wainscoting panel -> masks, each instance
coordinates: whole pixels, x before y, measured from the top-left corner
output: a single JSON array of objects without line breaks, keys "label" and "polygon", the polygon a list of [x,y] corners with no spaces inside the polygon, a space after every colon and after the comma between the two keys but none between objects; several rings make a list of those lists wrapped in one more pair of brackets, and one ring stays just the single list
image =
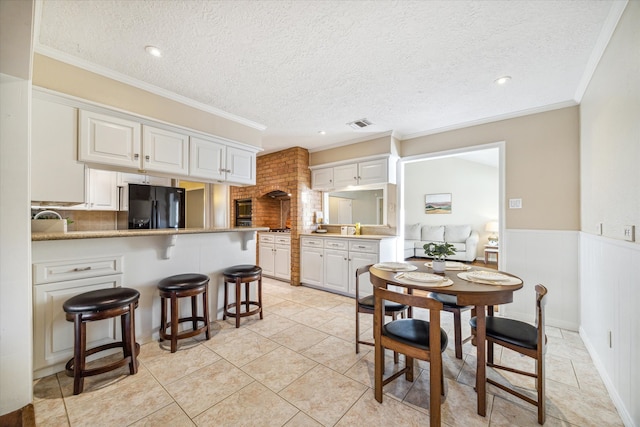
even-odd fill
[{"label": "wainscoting panel", "polygon": [[580,282],[581,320],[580,333],[600,374],[604,381],[626,425],[631,426],[640,426],[640,369],[638,363],[640,359],[640,244],[628,242],[582,233],[580,239]]},{"label": "wainscoting panel", "polygon": [[578,255],[578,243],[579,235],[576,231],[532,230],[506,230],[503,240],[502,256],[500,268],[523,279],[525,286],[514,294],[514,302],[501,307],[506,316],[529,322],[535,321],[535,284],[543,284],[549,291],[546,309],[546,323],[551,326],[577,331],[579,326]]}]

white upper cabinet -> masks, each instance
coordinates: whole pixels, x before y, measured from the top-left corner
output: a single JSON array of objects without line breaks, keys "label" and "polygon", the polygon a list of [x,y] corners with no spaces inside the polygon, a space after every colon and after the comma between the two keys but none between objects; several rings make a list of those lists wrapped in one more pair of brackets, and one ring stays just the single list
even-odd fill
[{"label": "white upper cabinet", "polygon": [[152,171],[182,175],[188,175],[189,171],[189,137],[186,135],[145,125],[143,125],[143,156],[140,169],[147,171]]},{"label": "white upper cabinet", "polygon": [[224,181],[226,178],[226,170],[225,166],[226,154],[226,145],[214,141],[196,137],[191,137],[190,148],[190,176],[200,178]]},{"label": "white upper cabinet", "polygon": [[327,168],[316,169],[312,170],[312,189],[331,189],[334,187],[333,180],[333,176],[334,168],[331,167]]},{"label": "white upper cabinet", "polygon": [[87,209],[92,210],[114,211],[118,209],[119,193],[117,183],[117,172],[95,169],[87,169],[87,185],[89,190],[87,196],[88,204]]},{"label": "white upper cabinet", "polygon": [[395,168],[391,156],[387,157],[351,163],[338,164],[332,167],[312,168],[312,188],[315,190],[328,190],[345,188],[351,186],[358,186],[363,185],[395,183]]},{"label": "white upper cabinet", "polygon": [[85,199],[85,186],[84,165],[77,161],[77,123],[78,109],[72,107],[41,99],[34,96],[32,102],[32,138],[31,161],[31,197],[32,201],[64,203],[83,203]]},{"label": "white upper cabinet", "polygon": [[89,111],[79,110],[79,131],[78,160],[86,162],[104,164],[139,169],[141,162],[141,124],[136,122]]},{"label": "white upper cabinet", "polygon": [[222,142],[211,139],[207,139],[196,137],[191,137],[190,156],[190,176],[210,180],[241,184],[249,184],[254,185],[256,181],[256,156],[255,152],[227,145]]}]

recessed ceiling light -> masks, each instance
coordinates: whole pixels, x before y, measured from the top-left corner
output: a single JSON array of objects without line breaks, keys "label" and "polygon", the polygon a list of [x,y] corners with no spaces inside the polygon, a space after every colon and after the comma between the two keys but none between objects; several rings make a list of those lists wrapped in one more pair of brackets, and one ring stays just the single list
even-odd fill
[{"label": "recessed ceiling light", "polygon": [[321,130],[317,132],[321,135],[325,135],[326,133],[326,131],[322,130]]},{"label": "recessed ceiling light", "polygon": [[495,80],[494,83],[498,84],[499,85],[503,85],[507,83],[507,82],[511,80],[511,76],[504,76]]},{"label": "recessed ceiling light", "polygon": [[149,45],[145,47],[145,51],[151,55],[155,57],[160,57],[162,56],[162,52],[160,49],[160,48],[153,46]]}]

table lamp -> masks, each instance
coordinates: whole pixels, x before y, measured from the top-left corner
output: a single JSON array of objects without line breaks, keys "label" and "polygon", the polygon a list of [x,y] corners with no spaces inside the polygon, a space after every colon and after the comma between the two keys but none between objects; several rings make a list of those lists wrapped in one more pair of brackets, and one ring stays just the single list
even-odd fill
[{"label": "table lamp", "polygon": [[499,230],[499,226],[498,221],[491,221],[486,224],[485,230],[491,233],[488,237],[488,241],[489,245],[493,246],[497,246],[498,244],[498,238],[497,234]]}]

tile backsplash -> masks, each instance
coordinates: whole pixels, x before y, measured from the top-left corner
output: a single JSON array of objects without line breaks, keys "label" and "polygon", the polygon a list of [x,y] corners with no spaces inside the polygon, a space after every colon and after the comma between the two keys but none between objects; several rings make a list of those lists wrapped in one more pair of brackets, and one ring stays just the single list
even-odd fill
[{"label": "tile backsplash", "polygon": [[[112,230],[118,229],[118,212],[114,211],[94,211],[72,210],[58,210],[54,210],[59,213],[62,217],[71,221],[73,221],[67,225],[67,231],[89,231]],[[39,211],[33,210],[32,215]],[[125,220],[125,228],[127,227]]]}]

